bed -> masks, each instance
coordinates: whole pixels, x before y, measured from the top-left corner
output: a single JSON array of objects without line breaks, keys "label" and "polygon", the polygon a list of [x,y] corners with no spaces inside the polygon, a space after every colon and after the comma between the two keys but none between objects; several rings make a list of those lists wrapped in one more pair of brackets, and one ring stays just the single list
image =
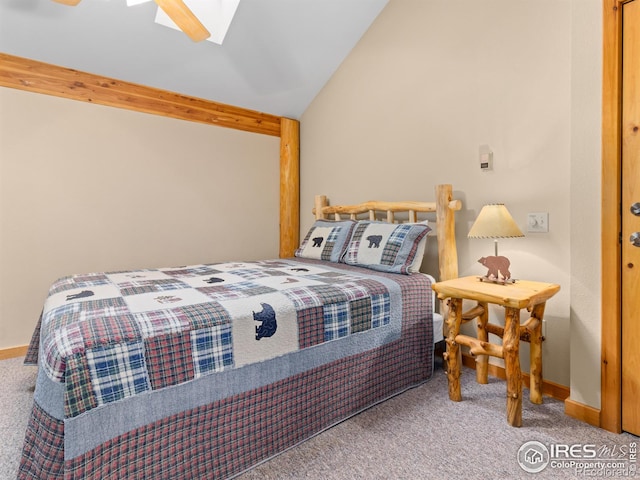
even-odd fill
[{"label": "bed", "polygon": [[[316,221],[300,244],[295,257],[74,275],[59,279],[51,286],[24,362],[39,364],[32,414],[26,432],[18,479],[98,479],[149,478],[168,479],[231,478],[373,405],[428,380],[433,373],[433,344],[442,338],[442,317],[436,313],[431,283],[434,277],[419,272],[424,251],[437,239],[440,279],[457,277],[454,212],[460,208],[449,185],[436,186],[436,202],[370,202],[349,206],[329,206],[323,196],[316,197]],[[435,212],[436,224],[419,220],[420,212]]]}]

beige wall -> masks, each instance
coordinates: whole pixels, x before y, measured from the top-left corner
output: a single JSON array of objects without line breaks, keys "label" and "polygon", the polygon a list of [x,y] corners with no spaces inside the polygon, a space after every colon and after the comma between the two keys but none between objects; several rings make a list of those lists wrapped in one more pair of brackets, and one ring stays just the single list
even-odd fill
[{"label": "beige wall", "polygon": [[601,313],[600,225],[601,207],[601,172],[602,44],[602,0],[572,0],[572,69],[571,186],[571,336],[570,340],[571,364],[571,399],[600,409]]},{"label": "beige wall", "polygon": [[52,281],[66,274],[111,270],[169,266],[239,259],[276,258],[278,254],[279,170],[279,138],[221,128],[4,88],[0,90],[0,348],[27,344]]},{"label": "beige wall", "polygon": [[[317,193],[325,194],[336,203],[349,203],[372,199],[432,199],[435,183],[452,183],[457,196],[465,202],[456,222],[461,276],[486,272],[476,261],[479,257],[493,253],[492,240],[468,240],[465,236],[483,204],[503,201],[526,234],[526,212],[549,212],[550,233],[527,234],[526,238],[500,240],[500,253],[511,257],[513,277],[560,283],[562,291],[547,304],[546,340],[543,350],[545,379],[569,387],[571,374],[569,358],[572,278],[571,200],[583,199],[585,191],[571,197],[572,171],[572,138],[580,139],[580,131],[572,131],[572,85],[580,80],[572,81],[572,3],[568,0],[459,0],[392,0],[302,117],[301,162],[302,231],[310,226],[311,197]],[[490,172],[480,172],[477,149],[483,144],[491,145],[494,155],[494,169]],[[597,182],[593,155],[582,174]],[[581,248],[595,260],[599,252],[587,250],[595,243],[590,241]],[[584,235],[598,236],[597,224],[593,221]],[[597,95],[597,84],[579,93]],[[529,368],[526,356],[521,356],[524,369]],[[599,322],[596,312],[587,322]],[[597,203],[597,192],[589,204]]]}]

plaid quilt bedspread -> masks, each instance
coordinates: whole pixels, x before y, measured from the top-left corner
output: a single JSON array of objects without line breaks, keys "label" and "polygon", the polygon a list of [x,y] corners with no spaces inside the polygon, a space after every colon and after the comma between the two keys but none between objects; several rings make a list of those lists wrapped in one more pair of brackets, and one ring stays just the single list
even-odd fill
[{"label": "plaid quilt bedspread", "polygon": [[427,276],[382,273],[340,264],[298,259],[208,265],[75,276],[62,279],[53,285],[24,363],[39,362],[32,415],[28,423],[18,479],[118,479],[127,478],[216,479],[232,477],[374,404],[428,379],[433,371],[432,293]]},{"label": "plaid quilt bedspread", "polygon": [[400,322],[392,326],[392,304],[401,305],[400,293],[379,281],[331,269],[319,263],[298,263],[286,259],[252,262],[186,266],[187,267],[78,275],[62,278],[52,285],[41,316],[40,351],[42,367],[50,379],[65,384],[65,417],[73,417],[96,407],[149,391],[161,389],[214,373],[236,368],[368,331],[385,328],[385,342],[400,336]]}]

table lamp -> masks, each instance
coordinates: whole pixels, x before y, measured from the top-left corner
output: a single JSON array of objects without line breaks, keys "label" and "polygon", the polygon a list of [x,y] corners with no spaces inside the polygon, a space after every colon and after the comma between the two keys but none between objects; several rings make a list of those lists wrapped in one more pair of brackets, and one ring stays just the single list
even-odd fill
[{"label": "table lamp", "polygon": [[487,267],[488,271],[486,275],[480,278],[481,281],[489,281],[495,283],[514,283],[509,270],[510,262],[508,258],[503,256],[498,256],[498,238],[507,238],[524,237],[524,235],[513,219],[508,210],[504,204],[488,204],[483,207],[471,228],[468,234],[468,238],[494,238],[495,256],[483,257],[477,261]]}]

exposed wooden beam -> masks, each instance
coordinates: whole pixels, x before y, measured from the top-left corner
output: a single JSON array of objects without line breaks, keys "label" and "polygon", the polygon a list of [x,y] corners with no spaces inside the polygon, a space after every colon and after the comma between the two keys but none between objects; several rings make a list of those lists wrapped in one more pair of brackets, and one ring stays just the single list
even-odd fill
[{"label": "exposed wooden beam", "polygon": [[207,39],[212,35],[182,0],[155,0],[155,2],[171,19],[192,41],[197,42]]},{"label": "exposed wooden beam", "polygon": [[52,0],[55,2],[66,5],[71,6],[75,6],[82,0]]},{"label": "exposed wooden beam", "polygon": [[0,52],[0,86],[57,96],[92,103],[122,108],[152,114],[280,137],[280,117],[268,114],[140,85],[109,78],[6,54]]},{"label": "exposed wooden beam", "polygon": [[299,122],[288,118],[282,118],[281,125],[280,164],[280,250],[279,254],[281,258],[292,257],[299,244],[300,191],[299,144]]}]

